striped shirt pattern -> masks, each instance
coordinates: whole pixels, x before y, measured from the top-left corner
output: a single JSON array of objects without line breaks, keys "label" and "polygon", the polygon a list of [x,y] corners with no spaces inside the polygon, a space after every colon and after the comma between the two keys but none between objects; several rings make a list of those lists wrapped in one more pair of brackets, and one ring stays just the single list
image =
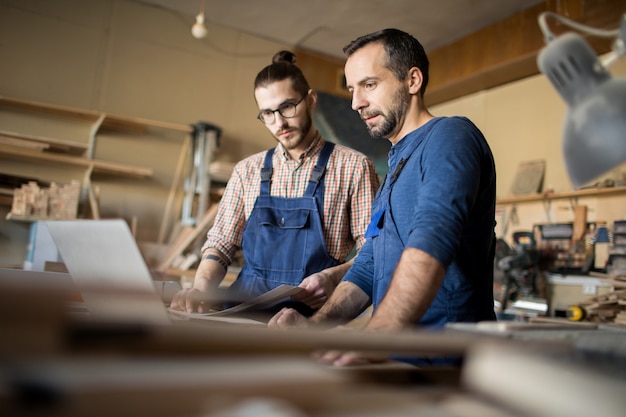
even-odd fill
[{"label": "striped shirt pattern", "polygon": [[[355,246],[359,250],[365,240],[364,235],[370,219],[371,205],[379,182],[373,164],[364,154],[342,145],[336,145],[329,159],[324,178],[325,189],[323,226],[327,250],[330,256],[343,262]],[[235,167],[222,198],[214,224],[207,234],[207,239],[202,249],[215,248],[227,257],[231,263],[235,253],[241,246],[242,235],[245,223],[250,216],[260,191],[260,174],[266,151],[253,155],[239,162]],[[318,133],[317,137],[307,151],[303,153],[299,160],[291,160],[280,144],[273,156],[273,169],[270,192],[274,196],[289,198],[295,198],[303,196],[311,174],[325,141]]]}]

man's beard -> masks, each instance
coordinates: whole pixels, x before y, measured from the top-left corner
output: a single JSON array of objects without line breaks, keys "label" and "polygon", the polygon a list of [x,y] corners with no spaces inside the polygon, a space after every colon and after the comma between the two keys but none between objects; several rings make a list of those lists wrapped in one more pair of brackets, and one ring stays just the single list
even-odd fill
[{"label": "man's beard", "polygon": [[308,116],[304,124],[298,131],[299,136],[297,140],[291,140],[286,143],[279,141],[283,146],[286,150],[290,150],[295,149],[300,146],[307,136],[312,126],[312,117]]},{"label": "man's beard", "polygon": [[381,115],[384,121],[378,126],[371,127],[366,124],[366,126],[371,136],[378,138],[389,138],[396,130],[406,115],[409,104],[409,95],[406,88],[402,88],[397,90],[394,96],[393,102],[396,105],[389,109],[388,115],[381,111],[378,111],[372,114],[367,114],[368,118],[375,115]]}]

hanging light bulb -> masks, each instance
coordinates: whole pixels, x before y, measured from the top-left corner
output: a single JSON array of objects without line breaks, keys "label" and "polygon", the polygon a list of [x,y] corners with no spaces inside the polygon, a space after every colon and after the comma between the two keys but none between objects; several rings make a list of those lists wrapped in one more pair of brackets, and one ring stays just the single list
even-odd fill
[{"label": "hanging light bulb", "polygon": [[197,39],[201,39],[207,36],[208,32],[204,24],[204,0],[203,0],[201,5],[201,9],[199,13],[196,17],[196,23],[192,26],[191,31],[193,37]]}]

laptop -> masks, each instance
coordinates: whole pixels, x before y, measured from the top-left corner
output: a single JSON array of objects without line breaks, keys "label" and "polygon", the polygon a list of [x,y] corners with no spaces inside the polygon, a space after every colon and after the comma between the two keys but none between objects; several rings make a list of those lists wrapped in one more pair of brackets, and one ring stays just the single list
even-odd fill
[{"label": "laptop", "polygon": [[83,299],[90,314],[95,317],[115,321],[130,321],[159,324],[170,323],[170,317],[160,296],[155,289],[151,274],[148,269],[126,222],[120,218],[109,220],[72,220],[46,221],[42,223],[48,230],[67,269]]},{"label": "laptop", "polygon": [[173,312],[168,310],[156,288],[152,277],[133,236],[126,222],[120,218],[106,220],[65,220],[40,222],[48,229],[53,241],[91,316],[110,321],[127,321],[157,324],[171,323],[172,319],[198,319],[247,324],[262,324],[253,319],[228,316],[232,314],[269,306],[298,292],[302,288],[293,286],[281,286],[273,290],[228,309],[204,314],[198,313]]}]

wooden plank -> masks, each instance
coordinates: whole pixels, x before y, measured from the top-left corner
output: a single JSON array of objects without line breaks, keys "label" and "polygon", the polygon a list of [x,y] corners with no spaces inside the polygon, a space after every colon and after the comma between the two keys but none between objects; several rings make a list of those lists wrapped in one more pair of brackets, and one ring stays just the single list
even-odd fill
[{"label": "wooden plank", "polygon": [[58,105],[29,100],[5,97],[6,96],[0,96],[0,107],[7,108],[13,108],[31,112],[34,112],[69,118],[91,121],[95,121],[99,118],[101,113],[99,112],[84,110]]},{"label": "wooden plank", "polygon": [[574,217],[572,237],[572,241],[578,241],[582,240],[587,232],[587,215],[588,209],[586,205],[575,205],[574,208]]},{"label": "wooden plank", "polygon": [[86,192],[92,219],[96,220],[100,219],[100,213],[98,200],[91,180],[91,175],[94,167],[92,164],[87,171],[86,170],[83,186]]},{"label": "wooden plank", "polygon": [[165,236],[168,230],[173,206],[177,192],[180,188],[183,172],[186,166],[186,163],[188,152],[190,146],[190,138],[188,135],[184,141],[180,151],[179,156],[174,174],[174,178],[172,180],[166,203],[166,207],[161,222],[157,243],[163,243],[165,240]]},{"label": "wooden plank", "polygon": [[39,152],[6,145],[0,144],[0,154],[8,155],[14,157],[26,160],[32,160],[45,161],[53,163],[81,166],[87,168],[93,164],[94,168],[94,172],[123,176],[142,178],[150,178],[153,174],[153,170],[149,168],[134,167],[127,165],[110,162],[86,159],[78,157],[63,155]]},{"label": "wooden plank", "polygon": [[583,329],[592,330],[597,329],[598,325],[596,323],[586,322],[575,322],[570,320],[566,318],[550,317],[529,317],[529,323],[543,323],[554,324],[564,326],[560,329]]},{"label": "wooden plank", "polygon": [[609,375],[606,369],[596,369],[591,366],[584,366],[584,361],[576,361],[574,355],[566,356],[564,360],[558,360],[558,355],[543,355],[541,351],[532,352],[528,343],[520,343],[520,348],[484,345],[470,351],[464,363],[462,381],[466,388],[496,403],[505,405],[525,416],[611,416],[624,416],[624,384],[614,375]]},{"label": "wooden plank", "polygon": [[108,114],[102,112],[79,109],[66,106],[8,97],[4,96],[0,96],[0,108],[13,108],[21,110],[71,118],[96,122],[104,115],[102,126],[110,129],[140,132],[145,132],[148,127],[155,127],[173,130],[183,132],[191,132],[193,127],[174,123]]},{"label": "wooden plank", "polygon": [[191,133],[193,129],[191,126],[161,121],[150,120],[141,118],[107,114],[103,122],[102,127],[114,130],[133,131],[141,133],[146,131],[150,127],[160,128],[177,131],[185,133]]},{"label": "wooden plank", "polygon": [[95,154],[96,144],[97,133],[101,126],[104,119],[105,119],[105,115],[103,113],[92,125],[90,129],[89,135],[89,139],[87,148],[87,152],[85,156],[89,159],[94,159]]},{"label": "wooden plank", "polygon": [[510,204],[530,202],[545,201],[564,199],[575,199],[585,197],[591,197],[615,194],[626,194],[626,186],[621,186],[615,187],[592,188],[567,192],[553,193],[544,193],[529,195],[519,196],[501,197],[497,198],[496,203],[499,204]]},{"label": "wooden plank", "polygon": [[[307,354],[321,350],[340,350],[385,353],[400,355],[433,355],[438,356],[463,355],[470,349],[486,343],[516,346],[520,342],[511,340],[475,334],[409,330],[396,332],[372,332],[356,330],[346,331],[329,331],[324,327],[314,327],[302,329],[293,328],[288,331],[263,327],[247,327],[244,333],[239,326],[212,326],[208,323],[183,320],[173,324],[151,326],[144,332],[133,337],[120,337],[116,332],[109,332],[110,337],[99,338],[99,346],[90,345],[91,340],[86,340],[85,346],[110,352],[110,348],[123,349],[131,347],[135,353],[148,352],[155,354],[194,355],[204,356],[217,353],[225,353],[229,355],[248,355],[252,353],[262,355]],[[549,344],[539,343],[535,346],[552,351],[563,351],[571,348],[569,343],[556,341]],[[81,344],[80,340],[76,340],[79,349]]]},{"label": "wooden plank", "polygon": [[196,226],[190,229],[184,229],[187,231],[182,236],[182,237],[175,242],[165,258],[157,267],[157,271],[164,273],[172,264],[176,257],[182,254],[184,250],[196,240],[201,234],[206,233],[208,229],[212,224],[217,214],[217,212],[220,204],[214,203],[209,208]]},{"label": "wooden plank", "polygon": [[50,145],[46,144],[47,143],[36,142],[29,140],[25,140],[12,137],[0,133],[0,144],[8,145],[18,147],[32,149],[38,151],[44,151],[50,148]]}]

